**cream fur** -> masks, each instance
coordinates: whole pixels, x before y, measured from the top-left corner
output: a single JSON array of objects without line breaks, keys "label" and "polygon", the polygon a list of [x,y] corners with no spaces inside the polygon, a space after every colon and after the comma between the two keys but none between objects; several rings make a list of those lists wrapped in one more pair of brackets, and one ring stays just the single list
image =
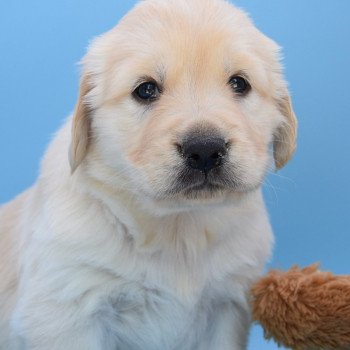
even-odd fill
[{"label": "cream fur", "polygon": [[[245,350],[250,320],[247,291],[261,273],[270,252],[273,239],[260,188],[264,175],[275,159],[276,166],[281,167],[288,161],[295,147],[296,123],[279,61],[277,45],[255,29],[245,14],[222,0],[148,0],[142,2],[113,29],[95,40],[83,61],[81,91],[75,112],[56,135],[43,160],[39,179],[31,189],[0,209],[0,350],[111,350],[122,349],[163,350]],[[196,125],[215,128],[233,144],[229,157],[230,164],[236,164],[240,187],[186,198],[181,194],[167,195],[180,160],[174,148],[174,142]],[[164,93],[154,105],[144,107],[130,96],[137,81],[146,76],[162,81]],[[231,75],[240,72],[248,74],[252,89],[247,96],[236,98],[227,83]]]}]

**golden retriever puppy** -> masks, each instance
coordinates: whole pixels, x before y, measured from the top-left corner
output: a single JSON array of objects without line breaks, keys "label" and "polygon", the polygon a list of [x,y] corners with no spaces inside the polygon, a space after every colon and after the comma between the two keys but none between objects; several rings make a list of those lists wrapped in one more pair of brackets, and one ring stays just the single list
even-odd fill
[{"label": "golden retriever puppy", "polygon": [[264,176],[273,163],[280,169],[289,159],[295,149],[296,124],[278,56],[278,46],[258,31],[244,13],[223,0],[146,0],[137,5],[115,28],[95,40],[83,61],[80,94],[74,114],[57,134],[45,155],[38,181],[34,186],[0,209],[0,226],[0,350],[245,350],[250,320],[248,293],[251,284],[260,274],[271,250],[272,236],[260,189]]}]

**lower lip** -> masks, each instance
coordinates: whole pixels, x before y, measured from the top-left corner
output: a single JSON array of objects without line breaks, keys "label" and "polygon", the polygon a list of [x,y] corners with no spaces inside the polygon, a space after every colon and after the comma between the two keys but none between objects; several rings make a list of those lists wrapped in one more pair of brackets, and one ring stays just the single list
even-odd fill
[{"label": "lower lip", "polygon": [[218,185],[206,181],[202,183],[191,187],[187,189],[185,189],[189,192],[209,191],[213,191],[217,190],[222,189],[222,187]]}]

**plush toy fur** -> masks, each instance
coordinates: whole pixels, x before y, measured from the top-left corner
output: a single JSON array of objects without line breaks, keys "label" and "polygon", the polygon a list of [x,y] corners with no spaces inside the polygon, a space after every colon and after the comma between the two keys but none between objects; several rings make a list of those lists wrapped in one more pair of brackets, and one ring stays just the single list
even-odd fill
[{"label": "plush toy fur", "polygon": [[253,318],[263,326],[267,338],[273,338],[280,344],[296,350],[332,350],[350,350],[350,276],[335,276],[331,273],[318,271],[318,265],[313,265],[302,269],[295,267],[286,272],[274,270],[259,281],[252,289],[253,301]]}]

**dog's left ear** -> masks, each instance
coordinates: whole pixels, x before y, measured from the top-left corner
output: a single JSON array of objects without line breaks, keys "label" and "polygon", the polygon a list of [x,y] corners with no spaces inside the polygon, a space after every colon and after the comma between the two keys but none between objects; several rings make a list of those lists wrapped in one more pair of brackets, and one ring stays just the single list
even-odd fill
[{"label": "dog's left ear", "polygon": [[89,143],[90,129],[90,120],[91,108],[88,104],[86,97],[88,93],[92,88],[90,84],[87,76],[83,76],[81,80],[80,89],[78,100],[75,109],[72,122],[71,137],[71,142],[69,150],[69,161],[71,168],[72,174],[80,164],[86,155]]},{"label": "dog's left ear", "polygon": [[283,124],[277,128],[274,136],[273,147],[274,157],[276,169],[280,169],[289,161],[293,154],[296,148],[297,126],[297,120],[295,115],[293,109],[290,96],[287,91],[277,102],[279,110],[285,118]]}]

